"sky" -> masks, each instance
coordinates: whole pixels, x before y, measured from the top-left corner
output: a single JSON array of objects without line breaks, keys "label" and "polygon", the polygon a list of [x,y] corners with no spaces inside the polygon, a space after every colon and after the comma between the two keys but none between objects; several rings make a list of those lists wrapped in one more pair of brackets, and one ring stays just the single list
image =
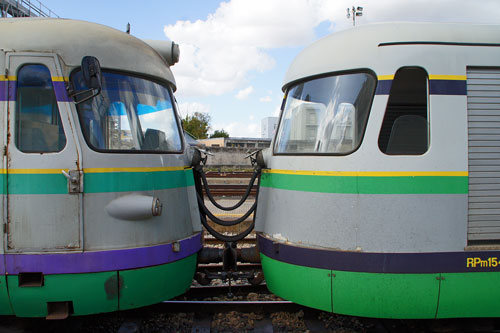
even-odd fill
[{"label": "sky", "polygon": [[261,120],[266,117],[278,116],[283,97],[282,86],[286,70],[294,58],[304,47],[329,34],[352,27],[352,19],[346,18],[346,8],[363,6],[363,16],[356,18],[356,26],[379,22],[407,21],[487,23],[500,24],[500,0],[361,0],[357,1],[333,0],[147,0],[138,1],[118,0],[87,0],[83,1],[55,0],[40,0],[60,17],[95,22],[125,31],[127,23],[131,23],[131,35],[145,39],[172,40],[180,45],[180,61],[171,68],[177,83],[176,96],[182,117],[198,112],[207,112],[211,118],[211,131],[223,129],[233,137],[261,137]]}]

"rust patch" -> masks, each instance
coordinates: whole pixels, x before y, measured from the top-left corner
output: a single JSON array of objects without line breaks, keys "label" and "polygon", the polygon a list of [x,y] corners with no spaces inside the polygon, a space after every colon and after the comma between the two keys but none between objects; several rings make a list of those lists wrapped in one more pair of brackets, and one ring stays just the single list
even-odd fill
[{"label": "rust patch", "polygon": [[9,195],[7,195],[7,224],[6,228],[7,238],[7,245],[8,249],[13,249],[13,243],[10,231],[11,225],[11,220],[10,209],[10,204]]},{"label": "rust patch", "polygon": [[121,292],[123,289],[125,285],[123,279],[123,277],[119,275],[119,272],[117,272],[118,276],[118,288],[119,296],[121,296]]},{"label": "rust patch", "polygon": [[78,137],[73,128],[72,118],[70,114],[72,113],[72,108],[70,107],[66,107],[67,113],[67,118],[73,139],[75,143],[75,147],[77,158],[75,162],[77,171],[81,171],[80,166],[80,156]]},{"label": "rust patch", "polygon": [[119,276],[119,272],[117,272],[117,274],[112,276],[105,281],[104,287],[107,297],[108,300],[112,300],[115,299],[120,296],[121,290],[122,290],[124,286],[123,277]]},{"label": "rust patch", "polygon": [[[8,146],[9,142],[10,144],[11,136],[11,118],[10,101],[11,99],[10,94],[9,96],[11,90],[9,88],[11,87],[7,87],[8,91],[7,89],[8,99],[7,97],[8,102],[6,103],[7,107],[7,141],[6,145]],[[7,85],[9,85],[11,83],[8,81]]]},{"label": "rust patch", "polygon": [[[10,197],[8,194],[8,176],[9,170],[11,166],[11,158],[9,150],[9,146],[11,141],[11,105],[10,100],[12,99],[8,95],[6,106],[7,104],[7,141],[5,144],[4,156],[7,159],[5,164],[7,168],[7,172],[5,184],[5,188],[4,188],[7,198],[6,202],[7,206],[7,224],[6,228],[7,238],[7,247],[9,250],[13,248],[11,235],[10,234],[11,219],[10,208],[11,203],[10,201]],[[10,94],[11,88],[7,87],[7,93]],[[8,75],[8,69],[6,69],[6,75]],[[8,81],[7,85],[12,83]]]}]

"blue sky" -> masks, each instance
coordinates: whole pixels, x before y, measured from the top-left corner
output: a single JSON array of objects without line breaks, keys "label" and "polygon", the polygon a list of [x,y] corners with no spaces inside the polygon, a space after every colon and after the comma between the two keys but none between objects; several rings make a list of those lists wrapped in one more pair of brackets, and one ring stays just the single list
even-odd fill
[{"label": "blue sky", "polygon": [[127,23],[131,23],[131,34],[140,38],[164,40],[170,39],[180,44],[181,54],[179,63],[172,67],[178,86],[176,94],[182,115],[199,111],[208,112],[212,119],[212,130],[225,129],[231,136],[260,137],[260,123],[263,118],[277,115],[283,95],[281,90],[282,80],[289,65],[298,52],[312,42],[330,33],[352,27],[352,22],[346,18],[346,7],[364,6],[364,16],[357,19],[357,25],[386,21],[408,21],[500,23],[500,0],[360,0],[355,2],[343,0],[194,0],[144,0],[140,2],[123,0],[91,0],[79,1],[57,0],[41,0],[45,5],[61,17],[96,22],[124,31]]}]

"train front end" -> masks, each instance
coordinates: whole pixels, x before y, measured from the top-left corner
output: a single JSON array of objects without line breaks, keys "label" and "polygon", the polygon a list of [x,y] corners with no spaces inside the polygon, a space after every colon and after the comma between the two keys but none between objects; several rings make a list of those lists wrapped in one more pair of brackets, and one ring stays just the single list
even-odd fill
[{"label": "train front end", "polygon": [[499,111],[498,92],[498,46],[498,27],[451,24],[395,23],[364,26],[333,34],[309,46],[297,56],[287,72],[283,89],[285,93],[278,129],[270,149],[263,152],[265,167],[262,172],[256,221],[263,271],[269,289],[279,296],[307,306],[341,314],[386,318],[496,317],[500,315],[500,251],[498,184]]},{"label": "train front end", "polygon": [[[0,127],[2,145],[4,149],[2,214],[4,222],[4,235],[1,248],[0,313],[26,317],[64,318],[69,315],[83,315],[129,309],[160,302],[183,293],[189,288],[196,268],[197,253],[201,246],[200,226],[188,147],[184,140],[173,91],[177,88],[169,67],[175,55],[156,50],[144,42],[123,32],[99,25],[79,21],[44,19],[2,19],[0,23],[3,37],[0,54],[1,72],[9,74],[0,77],[0,101],[3,117]],[[175,51],[174,45],[169,43],[171,52]]]}]

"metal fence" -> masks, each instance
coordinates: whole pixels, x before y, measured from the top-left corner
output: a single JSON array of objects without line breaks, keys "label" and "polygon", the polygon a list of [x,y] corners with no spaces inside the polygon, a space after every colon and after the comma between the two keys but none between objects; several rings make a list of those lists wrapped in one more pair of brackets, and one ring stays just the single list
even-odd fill
[{"label": "metal fence", "polygon": [[38,0],[0,0],[0,9],[2,17],[54,17],[58,18],[60,17]]}]

